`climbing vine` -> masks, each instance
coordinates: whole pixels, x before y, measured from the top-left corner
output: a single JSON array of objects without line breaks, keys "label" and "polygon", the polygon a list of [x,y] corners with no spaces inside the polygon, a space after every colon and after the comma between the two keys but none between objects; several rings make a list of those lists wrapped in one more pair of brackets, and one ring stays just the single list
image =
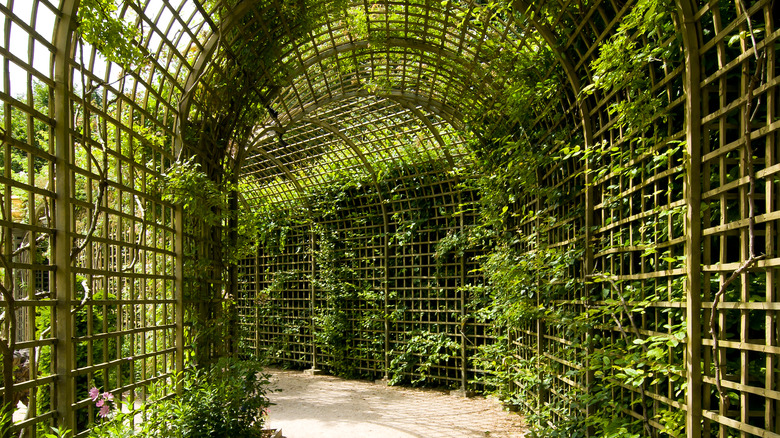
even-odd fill
[{"label": "climbing vine", "polygon": [[[414,152],[399,158],[397,167],[386,163],[374,172],[347,173],[323,158],[318,188],[302,196],[310,209],[315,297],[313,336],[321,354],[337,373],[349,375],[350,340],[368,336],[379,342],[377,323],[401,327],[405,334],[389,334],[388,371],[390,381],[423,384],[436,381],[442,368],[457,367],[463,350],[471,351],[470,364],[481,371],[472,383],[525,410],[538,436],[584,436],[589,428],[599,437],[678,436],[685,425],[674,404],[684,399],[686,390],[682,372],[685,335],[683,315],[676,309],[660,309],[659,301],[682,299],[682,276],[662,285],[625,279],[606,262],[619,266],[619,251],[640,251],[639,261],[654,269],[680,269],[685,260],[667,242],[669,233],[680,235],[684,207],[659,205],[642,225],[639,235],[614,243],[602,237],[586,243],[583,236],[597,234],[595,227],[586,230],[584,197],[587,190],[599,190],[599,208],[608,213],[601,226],[609,227],[630,209],[624,183],[681,167],[684,145],[659,129],[672,96],[654,86],[646,71],[666,71],[682,61],[671,1],[641,0],[633,5],[613,36],[603,42],[588,69],[592,81],[575,99],[586,100],[614,96],[607,111],[612,129],[622,133],[614,143],[604,140],[588,145],[581,131],[539,126],[538,115],[556,105],[567,106],[559,87],[566,79],[550,46],[489,47],[496,66],[507,79],[502,97],[487,105],[476,97],[464,116],[471,132],[466,137],[470,153],[456,168],[433,171]],[[466,281],[451,290],[466,303],[449,327],[409,321],[424,317],[405,307],[404,293],[423,299],[425,268],[419,265],[418,242],[439,216],[429,194],[438,181],[408,178],[416,174],[458,179],[460,193],[474,193],[478,202],[460,204],[431,250],[435,265],[432,277],[448,278],[463,267],[452,268],[463,260]],[[385,298],[364,278],[358,250],[386,242],[396,260],[415,260],[411,266],[387,267],[391,273]],[[485,24],[514,13],[504,2],[482,4],[472,16],[458,16],[464,21],[480,19]],[[345,17],[351,36],[382,41],[387,35],[368,35],[365,10],[349,9]],[[354,231],[356,222],[375,223],[380,212],[366,207],[387,199],[384,221],[392,225],[371,237]],[[349,307],[369,298],[373,330],[361,331]],[[467,346],[461,335],[469,324],[480,324],[488,329],[491,341]],[[603,265],[585,266],[589,244],[606,248]],[[659,405],[649,394],[657,387],[673,388],[671,405]],[[395,83],[381,83],[379,74],[365,85],[371,93],[394,88]],[[547,336],[567,346],[555,355],[544,350]],[[682,186],[671,183],[666,193],[676,197]],[[381,356],[382,344],[376,341],[373,357]],[[367,54],[358,51],[353,59],[358,64]],[[442,291],[429,300],[454,296]],[[529,340],[528,333],[537,333],[539,340]],[[339,65],[344,73],[353,67]],[[405,207],[395,211],[393,202]],[[401,11],[387,10],[389,17]]]},{"label": "climbing vine", "polygon": [[[668,70],[681,61],[681,43],[675,27],[672,1],[639,0],[622,20],[615,34],[600,45],[598,56],[590,66],[592,81],[577,98],[611,95],[616,96],[607,110],[624,143],[599,142],[587,149],[578,132],[529,130],[534,104],[562,98],[555,91],[559,82],[518,75],[507,92],[507,106],[487,112],[478,107],[473,122],[477,137],[472,146],[477,177],[472,183],[480,195],[479,222],[473,228],[441,240],[437,250],[444,253],[472,245],[484,252],[477,259],[486,283],[471,287],[474,317],[490,322],[495,342],[480,347],[473,361],[487,372],[480,378],[486,387],[527,412],[538,436],[585,436],[588,429],[597,436],[622,437],[669,435],[678,437],[684,428],[684,418],[673,406],[659,407],[649,396],[650,388],[671,387],[674,400],[682,403],[686,391],[682,363],[686,333],[682,313],[667,308],[659,315],[655,306],[662,295],[682,297],[682,276],[656,290],[640,281],[627,281],[598,265],[585,272],[583,262],[589,242],[575,239],[559,244],[559,234],[586,236],[590,232],[579,219],[586,211],[562,206],[583,206],[582,197],[589,185],[608,188],[600,192],[601,208],[620,212],[629,208],[624,190],[608,181],[634,180],[681,164],[683,143],[667,140],[655,124],[665,119],[670,97],[665,90],[654,90],[647,70]],[[631,240],[648,265],[680,267],[683,262],[664,245],[669,229],[680,234],[683,208],[658,207],[655,216],[644,221],[641,238]],[[557,353],[558,363],[516,338],[531,331],[559,338],[568,348]],[[516,58],[548,65],[553,61],[548,52],[519,53]],[[556,168],[570,168],[571,179],[565,185],[548,183]],[[553,397],[546,397],[559,379],[570,382]],[[658,315],[650,324],[647,314]]]}]

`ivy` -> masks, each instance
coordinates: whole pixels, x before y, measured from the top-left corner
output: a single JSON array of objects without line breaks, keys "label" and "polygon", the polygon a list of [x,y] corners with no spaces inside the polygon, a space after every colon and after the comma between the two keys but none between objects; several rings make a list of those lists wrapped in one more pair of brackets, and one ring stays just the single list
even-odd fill
[{"label": "ivy", "polygon": [[[457,165],[462,193],[477,193],[478,204],[457,206],[473,223],[449,231],[435,246],[436,274],[444,277],[455,258],[465,258],[473,269],[469,284],[458,284],[457,293],[468,297],[464,314],[456,319],[487,324],[491,341],[477,347],[471,365],[482,370],[477,383],[524,410],[538,437],[585,437],[590,427],[594,436],[625,437],[658,436],[657,422],[663,426],[662,435],[680,436],[685,420],[670,408],[685,397],[684,363],[685,321],[679,309],[659,309],[661,297],[682,298],[682,279],[675,277],[665,285],[623,280],[607,270],[585,272],[586,244],[617,252],[634,245],[651,269],[680,269],[685,261],[668,244],[668,233],[681,237],[684,206],[647,209],[648,217],[631,238],[585,242],[582,236],[599,233],[584,228],[582,199],[586,190],[600,190],[600,210],[616,212],[603,218],[603,227],[630,216],[626,181],[637,181],[665,170],[682,168],[685,143],[664,139],[665,131],[656,127],[666,120],[667,89],[653,90],[648,71],[665,71],[680,63],[681,42],[674,23],[674,3],[670,0],[637,0],[612,36],[598,46],[598,57],[588,66],[591,82],[576,99],[607,98],[615,141],[587,145],[579,129],[563,128],[571,115],[550,116],[550,127],[538,119],[552,108],[573,106],[559,90],[565,80],[552,48],[532,42],[514,47],[485,42],[484,51],[506,84],[492,104],[468,95],[465,116],[469,154]],[[315,178],[320,187],[302,193],[300,204],[309,203],[308,217],[317,247],[312,253],[317,272],[311,277],[322,306],[314,311],[316,345],[338,373],[348,374],[349,347],[361,324],[405,322],[410,311],[402,305],[387,308],[387,315],[376,310],[377,292],[361,276],[359,245],[385,239],[396,252],[411,253],[422,231],[430,226],[434,204],[424,191],[438,181],[418,176],[433,174],[442,179],[446,170],[421,158],[408,139],[388,145],[400,150],[398,159],[376,164],[376,172],[346,173],[342,168],[362,165],[358,161],[342,163],[326,154],[316,164],[317,174],[300,176]],[[437,331],[438,327],[409,324],[415,328],[398,341],[390,362],[391,383],[428,384],[435,368],[457,362],[461,345],[454,335]],[[393,35],[367,34],[366,13],[383,14],[391,20],[415,9],[414,2],[404,6],[392,5],[381,11],[357,7],[346,10],[343,16],[351,37],[381,44]],[[503,2],[482,2],[470,13],[456,12],[460,24],[482,29],[505,18],[529,20]],[[368,237],[348,225],[385,221],[360,206],[405,203],[409,208],[392,212],[388,232]],[[536,332],[561,339],[562,348],[553,353],[537,351],[517,339]],[[375,75],[363,84],[372,93],[397,87],[377,65]],[[672,402],[656,404],[648,397],[652,387],[672,388]],[[350,312],[349,306],[363,299],[372,314],[366,322]],[[565,13],[551,3],[540,5],[537,13],[558,16]],[[282,228],[269,228],[268,242],[287,239]],[[676,199],[682,184],[671,182],[665,194]],[[402,267],[398,275],[421,273],[422,266]],[[350,61],[359,64],[369,58],[357,51]],[[390,299],[396,298],[393,284],[387,286]],[[424,283],[414,277],[412,289]],[[560,355],[560,361],[550,360],[549,354]],[[620,256],[603,256],[609,263]],[[344,62],[342,73],[352,72]]]},{"label": "ivy", "polygon": [[597,90],[606,95],[617,93],[621,97],[609,106],[609,113],[615,117],[616,126],[624,129],[626,137],[635,137],[644,132],[648,123],[658,116],[669,102],[664,91],[654,93],[647,71],[648,67],[664,70],[681,57],[681,37],[677,32],[673,20],[676,5],[670,0],[640,0],[624,18],[613,36],[601,45],[598,58],[592,62],[592,82],[582,90],[585,95],[592,94]]},{"label": "ivy", "polygon": [[128,66],[140,63],[143,58],[143,54],[138,44],[142,35],[141,29],[134,24],[126,21],[118,16],[119,5],[132,3],[136,0],[81,0],[78,17],[79,23],[77,30],[78,34],[87,42],[103,54],[107,60],[124,66]]},{"label": "ivy", "polygon": [[317,267],[313,281],[324,304],[316,310],[313,316],[315,327],[315,344],[319,346],[324,354],[330,356],[328,364],[336,374],[347,376],[355,375],[354,365],[349,357],[350,340],[353,329],[349,320],[348,310],[358,297],[358,291],[361,287],[355,265],[354,258],[349,256],[350,248],[344,242],[349,240],[340,238],[339,233],[317,224],[315,230],[319,249],[314,254]]},{"label": "ivy", "polygon": [[[238,338],[236,331],[237,318],[233,310],[236,297],[223,290],[220,283],[230,281],[229,267],[235,266],[243,259],[256,253],[262,232],[268,228],[261,225],[265,217],[262,210],[255,211],[230,207],[230,194],[238,188],[229,182],[219,183],[202,170],[201,165],[192,158],[187,160],[174,162],[157,183],[164,200],[182,209],[184,234],[190,238],[190,244],[185,245],[184,276],[186,282],[184,293],[185,299],[199,307],[201,311],[188,314],[197,346],[196,350],[198,365],[204,365],[224,352],[213,353],[211,349],[230,347],[230,343]],[[205,249],[198,245],[198,236],[212,235],[214,247]]]},{"label": "ivy", "polygon": [[417,331],[412,333],[410,338],[403,344],[403,348],[399,351],[391,351],[390,354],[394,356],[390,363],[390,379],[389,383],[394,385],[408,382],[414,385],[425,382],[432,367],[444,363],[457,356],[460,349],[460,344],[456,342],[446,333],[434,333],[427,331]]},{"label": "ivy", "polygon": [[222,224],[227,210],[226,188],[214,181],[201,169],[201,165],[197,163],[192,158],[187,160],[175,163],[163,176],[165,180],[163,191],[163,200],[182,207],[187,215],[198,219],[211,226],[217,226]]}]

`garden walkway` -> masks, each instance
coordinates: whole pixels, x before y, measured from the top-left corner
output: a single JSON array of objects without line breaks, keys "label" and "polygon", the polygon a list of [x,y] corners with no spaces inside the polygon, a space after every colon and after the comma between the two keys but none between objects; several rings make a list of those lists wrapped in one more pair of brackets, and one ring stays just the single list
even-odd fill
[{"label": "garden walkway", "polygon": [[495,400],[480,397],[466,398],[435,390],[399,388],[371,382],[346,380],[330,376],[311,376],[298,371],[285,371],[273,369],[268,371],[273,375],[273,386],[282,391],[270,394],[270,401],[276,404],[270,408],[269,427],[281,428],[285,438],[462,438],[485,437],[520,438],[525,436],[525,430],[520,416],[503,410],[501,404]]}]

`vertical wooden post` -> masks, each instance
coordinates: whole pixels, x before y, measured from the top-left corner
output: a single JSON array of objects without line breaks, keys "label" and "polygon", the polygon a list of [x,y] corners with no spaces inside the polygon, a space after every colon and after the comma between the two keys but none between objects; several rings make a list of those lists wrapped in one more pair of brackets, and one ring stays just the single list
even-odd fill
[{"label": "vertical wooden post", "polygon": [[686,434],[688,438],[701,437],[702,406],[701,337],[701,216],[701,107],[699,41],[696,27],[695,6],[691,0],[678,0],[679,11],[684,45],[686,67],[684,81],[684,87],[687,97],[685,107],[686,152],[684,195],[687,207],[685,219],[686,251],[686,280],[685,284],[687,344],[686,351],[687,402],[686,419]]},{"label": "vertical wooden post", "polygon": [[[541,364],[543,360],[545,351],[544,348],[544,340],[545,324],[541,318],[537,318],[535,327],[536,337],[536,349],[535,354],[538,366],[537,369],[537,377],[540,382],[545,381],[545,371]],[[536,214],[534,221],[535,232],[537,233],[536,239],[537,245],[541,245],[541,238],[540,234],[541,226],[540,220],[538,214],[541,210],[541,198],[537,193],[535,201]],[[537,409],[541,409],[545,404],[548,395],[541,385],[539,385],[535,399]],[[540,290],[541,284],[541,277],[538,271],[535,276],[538,290]],[[537,306],[543,305],[541,294],[537,293]],[[514,347],[514,336],[511,336],[511,327],[510,329],[510,348]],[[537,177],[540,185],[541,183],[541,173],[537,168]]]},{"label": "vertical wooden post", "polygon": [[72,194],[72,175],[70,168],[72,157],[72,145],[69,130],[71,123],[71,110],[70,89],[71,67],[70,63],[72,31],[79,0],[64,0],[60,8],[62,14],[57,22],[54,41],[56,49],[54,65],[55,83],[55,106],[54,111],[56,123],[54,130],[56,154],[56,184],[55,225],[56,233],[53,243],[53,255],[56,267],[55,276],[56,303],[53,321],[53,333],[57,340],[54,353],[55,369],[57,375],[54,391],[55,408],[57,413],[59,426],[73,431],[76,425],[73,407],[75,400],[75,382],[71,372],[75,366],[74,337],[74,320],[71,314],[74,278],[71,269],[70,253],[71,249],[72,213],[70,201]]},{"label": "vertical wooden post", "polygon": [[260,320],[259,309],[261,304],[260,299],[260,290],[261,274],[259,254],[260,248],[254,253],[254,299],[252,302],[254,318],[254,322],[253,326],[254,330],[254,339],[255,353],[256,357],[260,357],[260,339],[259,330]]},{"label": "vertical wooden post", "polygon": [[[466,284],[467,278],[466,271],[467,270],[465,252],[460,261],[460,287],[461,291],[460,296],[460,310],[461,322],[460,326],[461,332],[461,388],[465,396],[467,393],[467,387],[468,379],[467,375],[468,369],[466,344],[468,340],[465,329],[467,320],[466,303]],[[465,228],[465,218],[462,211],[460,214],[460,233],[464,232]],[[461,192],[458,192],[459,204],[462,204]]]},{"label": "vertical wooden post", "polygon": [[[0,400],[0,437],[7,438],[11,436],[10,428],[13,422],[13,400],[14,396],[13,355],[16,333],[12,326],[8,326],[8,332],[0,334],[8,340],[8,351],[4,350],[0,361],[3,372],[2,378],[3,394]],[[11,148],[9,142],[3,141],[2,147],[3,159],[3,177],[8,180],[12,179],[11,165]],[[0,217],[7,218],[13,218],[12,195],[10,188],[6,185],[2,194],[3,204],[3,211]],[[3,90],[10,90],[9,59],[4,59],[1,66],[4,75]],[[7,103],[3,103],[3,115],[2,126],[7,131],[12,125],[11,112]],[[12,230],[2,230],[8,234],[0,249],[5,254],[11,254],[13,237]],[[11,294],[16,298],[16,291],[10,285],[14,273],[12,268],[9,272],[5,270],[2,281],[5,287],[9,289]],[[3,36],[5,41],[10,40],[10,25],[4,29]],[[14,261],[10,256],[8,262]],[[12,313],[11,318],[16,318]]]},{"label": "vertical wooden post", "polygon": [[[228,355],[232,357],[238,357],[239,338],[239,333],[238,326],[239,322],[237,301],[238,299],[238,285],[239,281],[238,272],[238,263],[233,254],[228,267],[228,282],[227,286],[228,296],[228,313],[227,317],[228,325],[227,329],[228,337]],[[238,211],[239,207],[237,191],[239,164],[236,165],[233,173],[229,176],[233,187],[228,195],[228,208],[230,212],[228,220],[228,240],[231,248],[223,249],[223,251],[236,251],[238,243]]]},{"label": "vertical wooden post", "polygon": [[312,357],[311,361],[312,365],[311,369],[313,371],[317,370],[317,350],[315,338],[315,311],[316,307],[315,294],[316,290],[315,286],[316,264],[316,253],[315,255],[316,243],[315,241],[316,235],[313,222],[310,229],[311,249],[311,269],[310,292],[310,314],[311,326],[310,328]]},{"label": "vertical wooden post", "polygon": [[[238,189],[239,177],[246,150],[246,139],[244,134],[240,134],[241,140],[238,146],[238,150],[235,156],[232,170],[228,176],[231,184],[231,189],[228,195],[228,206],[230,213],[228,221],[228,239],[230,247],[226,251],[237,251],[238,246],[239,208],[239,194]],[[228,296],[230,301],[228,307],[228,316],[229,356],[238,357],[240,332],[239,327],[240,321],[238,309],[239,289],[239,262],[236,258],[237,254],[232,254],[228,268]]]},{"label": "vertical wooden post", "polygon": [[[185,341],[184,326],[185,322],[184,277],[184,256],[185,252],[184,217],[183,206],[176,204],[173,208],[174,220],[174,294],[175,354],[174,358],[176,374],[183,373],[185,366]],[[174,153],[181,157],[185,147],[183,131],[188,108],[188,102],[186,98],[179,102],[178,113],[175,125]],[[176,383],[176,394],[181,395],[183,391],[183,382],[179,379]]]},{"label": "vertical wooden post", "polygon": [[[175,306],[175,370],[177,374],[184,372],[184,316],[185,312],[184,293],[184,228],[183,221],[184,219],[183,208],[180,204],[174,207],[174,220],[175,234],[174,238],[175,266],[174,292]],[[177,394],[181,395],[183,389],[181,381],[177,381],[176,386]]]},{"label": "vertical wooden post", "polygon": [[[588,304],[591,300],[590,289],[587,283],[587,276],[593,274],[595,267],[595,260],[592,245],[594,239],[595,217],[595,207],[596,203],[593,185],[593,173],[589,162],[586,158],[584,166],[585,170],[584,178],[585,186],[585,205],[583,251],[583,268],[582,300]],[[589,118],[583,117],[583,125],[587,125],[585,129],[585,148],[589,150],[593,148],[593,141]],[[597,383],[595,373],[586,361],[587,370],[586,375],[586,387],[589,392]],[[589,357],[593,354],[593,329],[588,329],[587,334],[589,338],[586,352]],[[592,403],[587,406],[587,415],[592,416],[596,414],[595,410],[596,406]],[[580,111],[583,115],[590,111],[589,106],[582,102]],[[588,436],[593,436],[594,432],[591,427],[588,431]]]},{"label": "vertical wooden post", "polygon": [[[771,401],[767,400],[764,417],[765,428],[776,433],[780,431],[780,422],[777,417],[780,412],[780,401],[776,400]],[[778,384],[778,355],[766,355],[765,364],[765,388],[776,388]],[[767,345],[777,345],[778,340],[777,325],[777,312],[766,312],[765,319],[765,333]],[[775,258],[777,245],[776,238],[778,229],[773,221],[767,221],[766,225],[765,255],[769,258]],[[766,302],[777,302],[777,278],[776,271],[772,269],[766,269]],[[778,118],[777,93],[766,93],[767,125]],[[765,190],[765,208],[767,212],[772,211],[777,198],[777,191],[773,182],[768,181],[764,184]],[[765,167],[769,167],[778,162],[778,157],[774,147],[766,147]],[[771,16],[767,10],[765,17],[767,23],[766,32],[770,33],[772,28],[777,29],[780,23]],[[766,66],[776,66],[776,52],[772,50],[766,50]],[[777,133],[770,133],[767,137],[767,144],[777,144]]]},{"label": "vertical wooden post", "polygon": [[384,222],[384,250],[383,252],[384,262],[384,318],[384,377],[385,380],[389,379],[390,358],[389,354],[390,348],[390,336],[389,307],[390,282],[389,269],[390,252],[389,235],[389,219],[383,202]]}]

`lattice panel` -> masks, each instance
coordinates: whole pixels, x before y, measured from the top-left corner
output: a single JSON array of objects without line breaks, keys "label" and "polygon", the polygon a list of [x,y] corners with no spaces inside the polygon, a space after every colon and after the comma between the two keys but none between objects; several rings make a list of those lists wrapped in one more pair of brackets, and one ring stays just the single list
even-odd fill
[{"label": "lattice panel", "polygon": [[[461,166],[469,153],[463,134],[481,120],[474,108],[504,117],[514,67],[523,80],[560,83],[558,95],[532,102],[518,130],[535,131],[534,144],[549,151],[552,164],[538,171],[544,188],[562,194],[560,204],[546,205],[546,197],[518,200],[511,214],[532,206],[559,220],[546,222],[511,220],[512,232],[538,237],[536,248],[583,252],[557,284],[556,306],[575,314],[620,302],[643,303],[633,322],[605,313],[589,333],[602,338],[587,346],[558,326],[528,322],[509,332],[517,372],[538,366],[549,376],[549,389],[523,399],[528,409],[549,404],[562,424],[594,414],[573,404],[589,385],[610,384],[612,400],[626,400],[624,414],[661,432],[664,412],[685,412],[689,436],[780,436],[776,267],[778,140],[778,7],[773,0],[655,2],[672,14],[664,26],[630,35],[639,46],[654,42],[668,51],[637,64],[655,107],[641,127],[626,124],[620,109],[636,103],[637,92],[604,89],[596,68],[602,51],[623,29],[638,2],[515,1],[496,12],[479,2],[411,0],[352,1],[347,7],[320,15],[311,26],[287,20],[278,1],[145,0],[122,3],[116,13],[140,30],[141,65],[120,67],[77,38],[75,0],[4,0],[0,2],[0,179],[0,249],[4,307],[16,322],[2,335],[30,373],[1,388],[6,402],[27,395],[28,408],[17,410],[11,432],[35,435],[49,425],[65,424],[82,437],[96,410],[85,393],[91,383],[128,399],[145,395],[145,384],[169,378],[199,353],[193,346],[194,318],[221,316],[195,300],[199,283],[185,271],[198,257],[219,250],[200,227],[185,235],[181,211],[163,200],[159,182],[176,158],[194,155],[211,171],[238,157],[233,143],[220,150],[195,150],[185,134],[187,123],[214,117],[219,83],[234,74],[229,67],[260,58],[246,101],[266,111],[252,127],[241,177],[243,209],[284,204],[299,217],[339,172],[362,176],[368,183],[317,228],[295,224],[287,239],[241,263],[237,306],[244,347],[305,367],[353,359],[356,374],[380,377],[414,332],[439,333],[463,346],[447,363],[429,370],[435,380],[454,387],[483,372],[468,362],[482,346],[493,344],[489,325],[460,320],[471,299],[462,286],[481,284],[473,251],[460,260],[435,261],[436,245],[451,231],[472,225],[472,218],[455,213],[477,198],[443,170]],[[596,376],[582,373],[585,358],[602,348],[680,332],[687,337],[664,352],[675,377],[637,388],[620,381],[620,375]],[[360,293],[334,304],[316,266],[329,232],[339,255],[327,262],[349,267]],[[345,310],[350,356],[318,348],[328,312],[337,304]],[[372,187],[399,163],[405,170],[388,186]],[[208,287],[227,290],[226,275],[208,271]],[[588,159],[563,158],[565,146],[587,148]],[[529,65],[530,53],[548,53],[550,64]],[[522,379],[515,382],[516,402],[529,388]],[[711,316],[718,343],[709,335]]]},{"label": "lattice panel", "polygon": [[[760,431],[780,432],[776,417],[779,400],[774,391],[777,387],[777,328],[773,302],[777,300],[775,258],[775,244],[777,205],[775,192],[775,164],[779,145],[777,135],[778,94],[777,57],[777,6],[770,2],[757,2],[750,5],[746,15],[742,5],[706,5],[699,9],[702,42],[699,55],[702,61],[701,94],[702,131],[701,138],[703,269],[703,334],[708,331],[714,301],[727,279],[751,257],[751,242],[754,255],[765,256],[723,290],[714,319],[721,347],[713,353],[711,336],[703,335],[703,384],[704,433],[715,435],[756,434]],[[718,396],[714,353],[718,355],[721,371],[720,383],[726,396],[724,400]],[[751,184],[753,184],[755,225],[751,227]]]},{"label": "lattice panel", "polygon": [[23,430],[31,437],[53,424],[55,416],[81,436],[97,412],[87,393],[91,384],[130,400],[143,395],[147,384],[173,376],[182,347],[176,329],[182,306],[175,296],[176,238],[173,206],[162,201],[156,184],[173,159],[174,120],[179,109],[172,103],[182,91],[184,78],[191,73],[195,53],[189,50],[202,44],[196,38],[202,18],[188,2],[158,4],[155,18],[143,15],[146,4],[118,10],[142,29],[144,49],[149,53],[142,71],[129,71],[105,60],[94,48],[58,31],[73,14],[71,1],[58,6],[47,0],[16,1],[0,4],[3,38],[0,51],[2,84],[3,144],[3,252],[5,284],[17,297],[15,346],[21,373],[13,389],[15,396],[30,399],[26,406],[14,413],[13,434]]},{"label": "lattice panel", "polygon": [[[459,342],[461,330],[460,319],[465,304],[464,297],[458,287],[462,285],[460,259],[441,265],[434,257],[437,242],[446,235],[446,230],[451,230],[460,226],[461,218],[451,213],[458,210],[458,194],[452,190],[456,181],[440,180],[435,171],[401,178],[389,207],[392,213],[390,262],[388,275],[391,295],[390,306],[394,311],[389,334],[392,348],[396,353],[404,351],[404,344],[409,343],[411,337],[432,334],[446,333],[449,338]],[[432,378],[445,384],[453,385],[462,378],[462,359],[459,354],[447,363],[431,368],[428,372]],[[408,370],[411,381],[420,377],[412,370]]]},{"label": "lattice panel", "polygon": [[301,365],[311,362],[313,353],[312,324],[312,288],[309,280],[312,267],[311,256],[311,230],[307,227],[298,227],[292,231],[282,246],[271,248],[274,252],[265,256],[262,251],[258,258],[257,267],[259,274],[255,277],[258,283],[254,288],[258,300],[252,304],[258,307],[258,320],[254,321],[255,327],[257,351],[266,353],[271,357],[285,360]]},{"label": "lattice panel", "polygon": [[[464,342],[463,351],[475,352],[478,345],[492,342],[486,323],[460,322],[464,306],[470,298],[459,288],[468,282],[477,281],[478,275],[469,271],[477,265],[465,259],[449,257],[445,262],[434,259],[435,246],[448,230],[468,224],[474,219],[452,214],[473,201],[472,194],[455,192],[456,182],[433,170],[423,173],[408,169],[393,183],[367,184],[350,198],[336,202],[343,213],[328,213],[316,222],[313,245],[315,264],[306,272],[295,272],[292,278],[314,275],[314,338],[317,345],[339,344],[331,337],[346,335],[344,349],[317,347],[317,358],[289,358],[295,350],[312,350],[311,339],[304,340],[308,346],[279,345],[281,335],[265,337],[263,330],[258,331],[257,348],[269,352],[284,362],[316,365],[336,372],[377,378],[385,376],[388,364],[404,350],[411,336],[443,333],[456,342]],[[303,309],[303,301],[286,294],[286,287],[280,291],[268,281],[247,288],[260,287],[260,303],[265,298],[262,286],[270,295],[269,302],[260,306],[260,323],[268,332],[292,325],[299,318],[283,310],[295,302]],[[429,378],[456,387],[464,377],[460,350],[450,362],[431,368]],[[286,265],[276,262],[258,265],[269,279],[286,274],[282,269]],[[296,251],[312,245],[312,234],[302,235]],[[398,376],[400,381],[422,377],[411,368]],[[277,260],[284,255],[261,251],[260,259]],[[466,363],[467,378],[480,371]],[[385,203],[376,197],[377,191],[393,200]],[[331,199],[326,192],[310,199]],[[329,275],[337,274],[341,282],[335,284]],[[385,232],[385,219],[391,224]]]},{"label": "lattice panel", "polygon": [[[51,315],[55,314],[53,298],[55,262],[52,244],[56,226],[54,220],[55,194],[55,163],[53,81],[49,80],[54,49],[50,43],[51,27],[57,10],[44,3],[35,1],[30,5],[16,5],[14,9],[1,10],[3,20],[2,85],[0,113],[2,117],[2,175],[3,181],[1,226],[3,285],[16,301],[14,314],[16,322],[15,333],[3,333],[4,337],[15,342],[13,361],[19,368],[19,387],[12,400],[26,402],[30,418],[44,421],[51,416],[56,407],[49,396],[54,388],[54,364],[52,360],[56,335],[51,328]],[[22,363],[27,365],[27,377],[22,379]],[[12,45],[11,40],[22,42]],[[11,75],[19,79],[10,81]]]},{"label": "lattice panel", "polygon": [[[384,316],[387,311],[385,298],[384,213],[380,200],[375,192],[357,189],[352,197],[338,204],[343,213],[332,215],[317,223],[317,233],[315,237],[316,263],[313,274],[317,281],[315,287],[315,316],[314,331],[318,354],[316,365],[340,374],[375,378],[383,376],[385,364],[385,339]],[[342,345],[336,349],[328,345]]]}]

